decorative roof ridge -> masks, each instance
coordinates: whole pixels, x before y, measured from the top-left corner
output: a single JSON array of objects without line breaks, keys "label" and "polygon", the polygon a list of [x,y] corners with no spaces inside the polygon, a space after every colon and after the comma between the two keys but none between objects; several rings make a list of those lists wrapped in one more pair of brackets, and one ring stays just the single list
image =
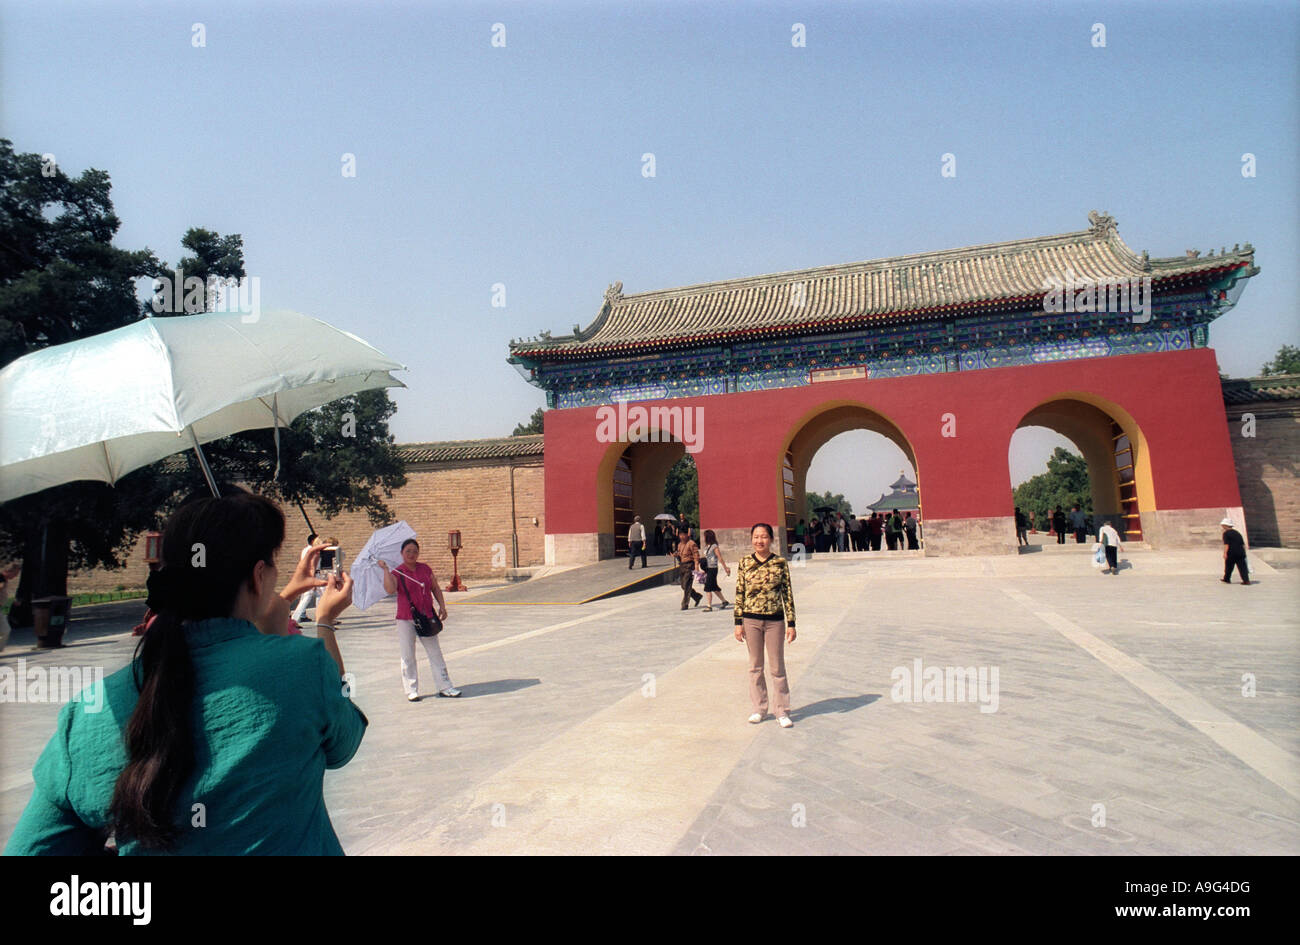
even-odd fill
[{"label": "decorative roof ridge", "polygon": [[517,444],[521,446],[542,443],[544,439],[544,434],[522,434],[517,436],[511,436],[441,441],[426,441],[394,444],[396,449],[425,449],[482,446],[490,444],[502,445]]},{"label": "decorative roof ridge", "polygon": [[[1094,210],[1088,214],[1091,225],[1088,229],[1044,236],[1039,236],[857,261],[674,287],[624,295],[621,282],[615,284],[618,290],[616,305],[697,293],[789,283],[795,277],[815,278],[853,272],[869,272],[920,264],[945,262],[999,251],[1004,254],[1017,251],[1088,242],[1106,242],[1138,270],[1150,271],[1156,267],[1171,269],[1186,265],[1189,258],[1207,261],[1213,258],[1217,263],[1224,256],[1239,256],[1243,262],[1254,253],[1253,247],[1248,242],[1245,249],[1224,250],[1223,256],[1208,255],[1201,257],[1198,251],[1192,250],[1182,257],[1159,257],[1152,260],[1146,252],[1137,253],[1119,236],[1117,223],[1112,216]],[[607,290],[606,301],[611,300]]]},{"label": "decorative roof ridge", "polygon": [[1291,387],[1300,386],[1300,373],[1264,375],[1243,378],[1221,377],[1221,386],[1226,387],[1231,386],[1235,387],[1257,389],[1264,389],[1280,387]]}]

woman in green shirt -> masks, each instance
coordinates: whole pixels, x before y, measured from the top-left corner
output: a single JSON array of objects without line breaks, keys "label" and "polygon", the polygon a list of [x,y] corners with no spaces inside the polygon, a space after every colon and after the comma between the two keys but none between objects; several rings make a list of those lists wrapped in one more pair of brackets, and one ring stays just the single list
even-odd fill
[{"label": "woman in green shirt", "polygon": [[340,767],[354,756],[368,723],[340,681],[340,668],[319,639],[286,635],[290,602],[308,588],[324,586],[318,608],[318,630],[332,633],[333,619],[351,603],[351,578],[343,575],[328,582],[313,577],[318,553],[303,556],[282,594],[276,594],[276,557],[284,536],[284,516],[270,500],[241,491],[218,499],[208,498],[186,504],[169,521],[163,540],[163,568],[150,576],[148,606],[159,615],[141,639],[134,662],[62,707],[54,735],[35,765],[33,795],[5,849],[5,854],[87,854],[101,852],[110,833],[120,854],[343,854],[323,803],[323,770]]}]

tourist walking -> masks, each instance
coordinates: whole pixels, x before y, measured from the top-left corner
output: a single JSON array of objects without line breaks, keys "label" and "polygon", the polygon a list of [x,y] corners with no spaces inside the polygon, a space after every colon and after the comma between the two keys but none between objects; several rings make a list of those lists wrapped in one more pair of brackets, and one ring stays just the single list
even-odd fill
[{"label": "tourist walking", "polygon": [[1122,550],[1122,546],[1119,534],[1113,526],[1107,521],[1100,528],[1098,534],[1098,541],[1102,547],[1106,558],[1107,566],[1102,572],[1118,575],[1119,571],[1118,562],[1118,554]]},{"label": "tourist walking", "polygon": [[688,610],[688,600],[693,598],[695,607],[699,606],[702,595],[694,590],[695,573],[698,568],[699,550],[685,527],[679,532],[678,543],[672,555],[678,559],[679,573],[679,582],[683,590],[681,609]]},{"label": "tourist walking", "polygon": [[903,527],[906,537],[908,550],[919,550],[917,530],[918,522],[909,510],[906,514],[903,523]]},{"label": "tourist walking", "polygon": [[887,520],[886,530],[886,534],[889,550],[902,550],[903,526],[902,520],[899,514],[898,510],[894,510]]},{"label": "tourist walking", "polygon": [[1230,518],[1224,518],[1220,523],[1223,529],[1222,535],[1224,548],[1224,577],[1220,580],[1224,583],[1231,583],[1231,574],[1235,566],[1241,578],[1241,583],[1247,586],[1251,584],[1249,576],[1244,538],[1235,528],[1234,524]]},{"label": "tourist walking", "polygon": [[1076,503],[1072,509],[1069,516],[1071,529],[1074,531],[1077,545],[1084,543],[1087,532],[1087,518]]},{"label": "tourist walking", "polygon": [[419,560],[420,547],[415,538],[409,538],[400,547],[402,564],[390,571],[388,564],[380,558],[377,565],[383,571],[385,592],[397,595],[397,610],[395,620],[399,643],[402,682],[409,702],[420,701],[418,681],[418,661],[414,650],[417,637],[425,649],[433,675],[434,684],[440,697],[458,697],[462,693],[452,685],[437,635],[417,636],[411,612],[413,607],[426,616],[434,615],[434,597],[437,601],[437,619],[447,621],[447,612],[442,590],[432,569]]},{"label": "tourist walking", "polygon": [[628,537],[628,551],[629,563],[628,568],[632,569],[634,560],[639,554],[643,570],[647,567],[646,535],[644,527],[641,522],[641,518],[638,514],[629,528]]},{"label": "tourist walking", "polygon": [[[279,595],[276,559],[284,539],[285,521],[281,510],[266,498],[238,490],[184,504],[163,529],[162,567],[148,576],[148,607],[158,615],[141,639],[131,664],[96,684],[60,710],[55,732],[34,767],[32,796],[4,850],[9,855],[82,855],[102,853],[111,832],[118,854],[171,853],[185,855],[342,855],[323,798],[323,772],[346,764],[359,748],[368,720],[350,700],[337,663],[317,639],[286,635],[292,599],[308,588],[325,585],[317,614],[317,626],[329,625],[351,603],[352,581],[347,574],[315,579],[318,553],[302,557]],[[195,547],[206,552],[196,563]]]},{"label": "tourist walking", "polygon": [[725,598],[721,589],[717,582],[717,576],[719,567],[723,568],[729,577],[731,573],[729,567],[723,558],[713,530],[705,530],[704,535],[704,556],[703,560],[706,577],[704,588],[706,599],[704,611],[711,612],[713,608],[712,594],[717,593],[719,601],[719,609],[726,607],[730,604]]},{"label": "tourist walking", "polygon": [[793,723],[789,717],[790,693],[784,658],[784,645],[796,640],[794,599],[788,562],[772,551],[773,530],[769,524],[758,523],[751,530],[752,551],[738,563],[734,615],[735,639],[747,645],[749,660],[749,690],[753,711],[747,721],[757,725],[765,718],[769,705],[769,696],[764,667],[765,656],[772,679],[773,698],[771,707],[782,728],[790,728]]},{"label": "tourist walking", "polygon": [[869,550],[873,551],[877,551],[881,550],[881,541],[883,525],[879,513],[873,512],[867,522],[869,539]]},{"label": "tourist walking", "polygon": [[1065,531],[1067,526],[1067,522],[1065,514],[1060,506],[1057,506],[1052,515],[1051,521],[1053,530],[1056,536],[1056,544],[1065,544]]},{"label": "tourist walking", "polygon": [[1028,524],[1026,516],[1019,507],[1015,507],[1014,512],[1015,527],[1018,547],[1022,545],[1028,546],[1027,530]]},{"label": "tourist walking", "polygon": [[[795,534],[795,543],[802,546],[806,546],[806,539],[807,529],[804,518],[800,518],[794,530]],[[807,551],[806,547],[803,550]]]}]

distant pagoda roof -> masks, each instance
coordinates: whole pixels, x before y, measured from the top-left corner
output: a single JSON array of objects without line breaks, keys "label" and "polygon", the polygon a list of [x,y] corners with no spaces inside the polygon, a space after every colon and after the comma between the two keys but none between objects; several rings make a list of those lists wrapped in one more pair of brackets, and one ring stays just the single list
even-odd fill
[{"label": "distant pagoda roof", "polygon": [[890,485],[895,492],[902,492],[910,489],[914,492],[917,484],[913,481],[907,478],[905,474],[900,471],[900,478]]},{"label": "distant pagoda roof", "polygon": [[919,509],[918,497],[916,493],[895,492],[890,494],[881,496],[876,502],[869,504],[868,508],[875,512],[896,510],[903,511]]},{"label": "distant pagoda roof", "polygon": [[1191,249],[1184,256],[1152,259],[1146,252],[1134,253],[1119,237],[1114,217],[1091,211],[1089,230],[787,272],[625,295],[620,281],[608,287],[598,316],[585,330],[576,325],[572,335],[553,337],[545,331],[538,338],[510,341],[511,360],[568,360],[628,355],[651,349],[679,348],[817,331],[842,331],[873,325],[999,309],[1013,303],[1040,304],[1050,280],[1070,278],[1106,285],[1149,276],[1163,290],[1206,282],[1238,269],[1247,277],[1258,273],[1251,244],[1203,256]]}]

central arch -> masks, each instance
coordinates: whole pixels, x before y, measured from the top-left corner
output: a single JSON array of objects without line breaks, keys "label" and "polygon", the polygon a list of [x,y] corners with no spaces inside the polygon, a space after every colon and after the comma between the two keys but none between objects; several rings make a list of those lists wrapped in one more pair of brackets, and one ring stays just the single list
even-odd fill
[{"label": "central arch", "polygon": [[[781,535],[783,552],[789,552],[785,531],[792,528],[790,498],[794,500],[794,510],[800,510],[807,490],[806,480],[809,469],[818,450],[840,434],[856,430],[864,430],[884,436],[901,450],[915,471],[920,495],[924,496],[921,486],[921,473],[913,447],[897,423],[884,414],[861,402],[850,400],[835,400],[822,403],[799,417],[787,432],[776,468],[776,486],[783,517],[779,523],[785,526]],[[796,511],[795,520],[802,514]]]}]

